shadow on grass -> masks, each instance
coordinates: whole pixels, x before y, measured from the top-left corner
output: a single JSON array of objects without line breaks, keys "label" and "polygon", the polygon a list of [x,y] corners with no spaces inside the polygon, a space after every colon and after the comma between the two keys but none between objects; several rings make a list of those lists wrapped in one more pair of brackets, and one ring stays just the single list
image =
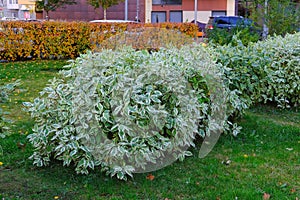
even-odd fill
[{"label": "shadow on grass", "polygon": [[[196,149],[192,149],[194,155],[181,162],[176,162],[160,170],[150,173],[155,178],[151,181],[146,177],[150,174],[135,174],[133,178],[125,182],[105,176],[98,167],[88,175],[77,175],[72,167],[62,167],[62,163],[58,161],[51,162],[50,166],[39,168],[33,166],[32,161],[28,159],[32,152],[32,148],[29,144],[24,148],[17,146],[18,142],[23,144],[27,143],[25,135],[14,134],[0,141],[4,153],[0,161],[4,163],[0,168],[0,197],[6,199],[101,199],[210,199],[261,199],[265,192],[271,195],[271,199],[295,199],[300,197],[300,183],[299,178],[300,164],[300,129],[296,122],[300,114],[295,110],[282,110],[267,106],[259,106],[248,111],[240,122],[243,127],[242,133],[236,137],[229,135],[223,135],[211,153],[201,160],[197,157],[201,142],[197,143]],[[290,121],[294,124],[280,123]],[[32,124],[28,123],[25,127],[29,128]],[[22,124],[17,124],[16,129]]]}]

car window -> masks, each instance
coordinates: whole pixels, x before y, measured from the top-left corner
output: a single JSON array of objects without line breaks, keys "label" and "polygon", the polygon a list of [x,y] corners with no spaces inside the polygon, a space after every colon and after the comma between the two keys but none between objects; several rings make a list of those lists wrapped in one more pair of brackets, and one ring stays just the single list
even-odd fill
[{"label": "car window", "polygon": [[225,18],[221,17],[223,18],[219,17],[221,18],[216,18],[215,21],[216,24],[230,24],[229,19],[230,18]]},{"label": "car window", "polygon": [[207,24],[213,24],[214,18],[212,17],[210,17]]}]

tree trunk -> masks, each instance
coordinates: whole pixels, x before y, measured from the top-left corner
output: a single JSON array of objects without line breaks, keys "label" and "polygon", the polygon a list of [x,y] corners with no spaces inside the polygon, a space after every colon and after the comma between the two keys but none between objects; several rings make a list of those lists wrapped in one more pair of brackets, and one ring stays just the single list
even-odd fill
[{"label": "tree trunk", "polygon": [[50,11],[46,10],[46,20],[49,21],[49,12]]},{"label": "tree trunk", "polygon": [[103,10],[104,14],[104,20],[106,20],[106,10],[108,9],[105,9]]}]

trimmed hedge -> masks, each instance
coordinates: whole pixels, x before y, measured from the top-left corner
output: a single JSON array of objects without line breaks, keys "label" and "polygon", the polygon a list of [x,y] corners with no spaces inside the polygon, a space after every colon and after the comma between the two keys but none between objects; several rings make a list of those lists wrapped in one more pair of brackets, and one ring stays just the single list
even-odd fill
[{"label": "trimmed hedge", "polygon": [[92,50],[98,47],[103,41],[112,36],[127,31],[131,31],[136,32],[136,30],[142,27],[156,27],[177,30],[191,37],[195,36],[197,29],[196,25],[191,23],[172,23],[150,24],[111,23],[98,23],[76,22],[53,22],[49,21],[41,22],[26,22],[14,21],[12,22],[0,22],[0,60],[7,60],[12,61],[16,60],[37,59],[48,59],[75,58],[88,50]]}]

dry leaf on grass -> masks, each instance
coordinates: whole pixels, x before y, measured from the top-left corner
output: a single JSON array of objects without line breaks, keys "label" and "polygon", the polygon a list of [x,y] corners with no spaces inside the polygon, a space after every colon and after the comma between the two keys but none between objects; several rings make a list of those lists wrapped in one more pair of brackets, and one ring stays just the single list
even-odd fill
[{"label": "dry leaf on grass", "polygon": [[296,191],[295,187],[294,189],[293,187],[290,191],[291,193],[295,193]]},{"label": "dry leaf on grass", "polygon": [[146,177],[146,179],[150,180],[150,181],[154,180],[155,176],[151,174],[148,174]]},{"label": "dry leaf on grass", "polygon": [[270,194],[266,193],[264,193],[263,196],[263,200],[269,200],[271,196]]}]

